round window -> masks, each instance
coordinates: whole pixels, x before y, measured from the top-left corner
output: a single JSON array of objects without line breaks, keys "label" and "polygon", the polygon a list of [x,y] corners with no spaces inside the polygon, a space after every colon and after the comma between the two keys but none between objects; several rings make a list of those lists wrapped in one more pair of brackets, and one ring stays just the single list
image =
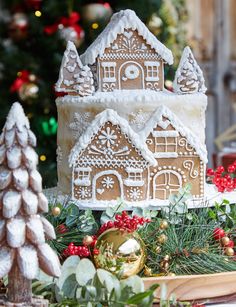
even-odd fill
[{"label": "round window", "polygon": [[125,76],[129,79],[136,79],[139,75],[139,70],[137,66],[133,65],[130,65],[126,67],[125,70]]}]

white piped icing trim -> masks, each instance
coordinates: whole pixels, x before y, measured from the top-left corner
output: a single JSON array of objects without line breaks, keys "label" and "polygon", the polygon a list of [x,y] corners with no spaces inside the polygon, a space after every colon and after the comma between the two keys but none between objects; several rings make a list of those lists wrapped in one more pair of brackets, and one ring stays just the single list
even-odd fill
[{"label": "white piped icing trim", "polygon": [[106,48],[108,48],[117,37],[117,35],[123,33],[127,29],[137,30],[138,32],[146,41],[163,59],[165,61],[170,65],[174,64],[173,63],[173,56],[171,51],[166,47],[150,32],[146,26],[137,16],[134,11],[128,9],[126,10],[122,10],[112,16],[110,23],[107,26],[81,57],[82,63],[92,65],[95,61],[98,56],[102,56]]},{"label": "white piped icing trim", "polygon": [[178,118],[170,109],[165,106],[161,105],[163,106],[159,106],[149,120],[144,128],[139,134],[142,139],[145,140],[157,125],[161,126],[163,122],[163,117],[167,118],[168,120],[171,124],[182,136],[186,138],[189,144],[195,149],[197,153],[204,162],[205,163],[207,163],[208,159],[207,158],[207,151],[205,145],[202,144],[197,136],[192,131],[182,124],[182,123]]},{"label": "white piped icing trim", "polygon": [[148,148],[146,144],[141,140],[139,135],[135,133],[129,125],[128,121],[120,117],[114,110],[108,109],[97,115],[92,123],[82,135],[78,141],[72,149],[69,158],[69,163],[70,167],[72,167],[79,153],[89,145],[93,137],[106,122],[110,122],[114,125],[118,125],[123,133],[125,133],[130,139],[135,148],[140,151],[145,160],[149,162],[151,165],[155,166],[157,162],[154,158],[152,152]]}]

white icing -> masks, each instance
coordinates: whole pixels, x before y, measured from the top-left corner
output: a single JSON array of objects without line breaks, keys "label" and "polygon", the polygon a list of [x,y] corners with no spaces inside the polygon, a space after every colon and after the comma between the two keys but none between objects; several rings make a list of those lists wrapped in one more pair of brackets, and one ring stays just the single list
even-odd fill
[{"label": "white icing", "polygon": [[179,135],[178,131],[166,130],[168,131],[152,131],[152,133],[151,133],[153,137],[178,137]]},{"label": "white icing", "polygon": [[155,152],[154,155],[155,158],[176,158],[178,157],[178,153],[174,152]]},{"label": "white icing", "polygon": [[[194,169],[194,161],[190,160],[185,160],[183,163],[183,167],[189,171],[189,174],[192,179],[193,177],[193,179],[198,177],[199,175],[198,171],[196,170],[198,169]],[[203,175],[202,173],[201,176]]]},{"label": "white icing", "polygon": [[8,245],[13,248],[18,248],[24,244],[25,240],[25,223],[23,219],[24,218],[13,218],[8,221],[6,227],[7,237],[6,235]]},{"label": "white icing", "polygon": [[74,121],[69,124],[69,128],[73,131],[72,132],[74,139],[78,139],[81,134],[85,131],[87,127],[90,123],[92,119],[92,113],[89,112],[79,113],[76,112],[74,115]]},{"label": "white icing", "polygon": [[204,93],[206,92],[205,82],[201,68],[200,68],[195,59],[190,48],[187,46],[184,50],[177,70],[175,76],[175,78],[173,84],[174,91],[180,94],[191,93],[201,92]]},{"label": "white icing", "polygon": [[[106,122],[110,122],[114,125],[118,125],[123,133],[127,135],[137,150],[139,150],[142,155],[151,165],[155,165],[156,161],[153,157],[151,152],[148,150],[147,146],[144,142],[140,141],[140,137],[133,131],[126,120],[122,118],[113,110],[107,109],[96,116],[94,120],[72,149],[70,154],[69,161],[70,168],[74,164],[76,159],[81,151],[87,147],[90,143],[92,138]],[[112,139],[110,137],[109,142],[110,143]]]},{"label": "white icing", "polygon": [[149,113],[145,113],[142,109],[140,109],[136,112],[132,112],[130,115],[130,120],[129,122],[132,128],[133,126],[134,130],[138,130],[142,129],[145,125],[150,116],[150,114]]},{"label": "white icing", "polygon": [[2,278],[6,276],[10,271],[12,267],[14,259],[15,253],[14,249],[9,248],[7,247],[1,246],[0,249],[0,264],[1,262],[0,269],[0,278]]},{"label": "white icing", "polygon": [[147,123],[146,126],[140,133],[141,139],[145,140],[157,125],[161,126],[163,122],[163,117],[167,118],[170,123],[184,138],[185,136],[188,142],[195,150],[202,160],[206,163],[207,163],[207,151],[205,145],[202,144],[199,139],[197,135],[196,135],[185,126],[182,123],[175,115],[175,114],[171,112],[168,108],[164,106],[159,106],[156,110]]},{"label": "white icing", "polygon": [[[113,15],[110,22],[100,35],[98,37],[89,47],[86,51],[81,57],[81,59],[84,64],[93,64],[98,56],[102,56],[104,52],[105,48],[109,47],[111,44],[117,37],[117,35],[122,33],[127,36],[131,35],[130,32],[126,31],[128,29],[137,30],[138,32],[146,41],[169,65],[173,64],[173,56],[170,50],[167,48],[160,42],[157,39],[148,29],[144,23],[137,17],[134,11],[130,10],[122,10],[117,13]],[[144,45],[142,49],[144,50]]]},{"label": "white icing", "polygon": [[128,194],[131,201],[139,201],[142,197],[143,191],[138,188],[134,188],[136,187],[129,189]]},{"label": "white icing", "polygon": [[36,278],[38,275],[38,271],[39,267],[37,254],[36,250],[33,245],[30,245],[28,244],[23,246],[18,249],[17,262],[19,266],[21,272],[24,277],[31,280]]},{"label": "white icing", "polygon": [[140,186],[139,187],[144,185],[144,181],[142,180],[136,180],[126,179],[125,178],[124,183],[126,186],[134,187],[138,186],[136,187]]}]

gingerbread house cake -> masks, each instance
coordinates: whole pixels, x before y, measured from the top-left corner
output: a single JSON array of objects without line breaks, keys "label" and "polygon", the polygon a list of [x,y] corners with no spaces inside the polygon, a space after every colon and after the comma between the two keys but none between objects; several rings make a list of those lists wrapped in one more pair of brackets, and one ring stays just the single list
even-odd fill
[{"label": "gingerbread house cake", "polygon": [[191,183],[193,198],[198,199],[204,197],[205,167],[207,160],[207,153],[205,145],[205,112],[207,104],[203,74],[189,47],[185,48],[176,73],[173,93],[164,88],[164,64],[173,65],[173,54],[146,27],[132,10],[124,10],[113,15],[109,24],[80,58],[73,43],[69,42],[63,57],[59,78],[56,84],[56,90],[65,94],[57,99],[58,119],[57,153],[58,175],[58,186],[63,193],[68,194],[83,207],[104,207],[108,204],[115,204],[119,198],[132,207],[144,204],[154,204],[167,199],[187,183]]}]

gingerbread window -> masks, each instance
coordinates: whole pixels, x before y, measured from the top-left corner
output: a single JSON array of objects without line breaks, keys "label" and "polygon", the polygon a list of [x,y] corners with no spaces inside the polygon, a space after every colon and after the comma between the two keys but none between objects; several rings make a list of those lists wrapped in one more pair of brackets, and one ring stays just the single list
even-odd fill
[{"label": "gingerbread window", "polygon": [[128,175],[128,177],[124,182],[126,186],[142,186],[144,185],[143,174],[143,169],[130,168],[126,168],[126,171]]},{"label": "gingerbread window", "polygon": [[179,135],[177,131],[154,131],[152,134],[154,138],[155,145],[155,149],[154,156],[157,158],[173,158],[178,157],[177,150],[177,139]]},{"label": "gingerbread window", "polygon": [[102,62],[102,64],[101,64],[103,68],[103,82],[115,82],[116,80],[115,74],[116,62]]},{"label": "gingerbread window", "polygon": [[91,168],[87,167],[80,167],[75,169],[75,178],[74,183],[75,185],[86,186],[90,186],[91,184],[90,176],[91,172]]},{"label": "gingerbread window", "polygon": [[159,74],[158,76],[159,71],[159,67],[160,63],[159,62],[151,61],[145,61],[144,64],[146,67],[146,81],[158,81],[159,79]]}]

